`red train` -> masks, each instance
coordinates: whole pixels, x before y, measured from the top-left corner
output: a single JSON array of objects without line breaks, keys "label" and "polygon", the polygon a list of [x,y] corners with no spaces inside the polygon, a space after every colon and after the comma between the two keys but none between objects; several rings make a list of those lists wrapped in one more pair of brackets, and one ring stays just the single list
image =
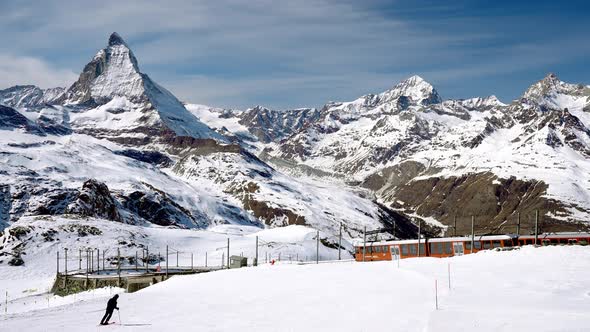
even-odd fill
[{"label": "red train", "polygon": [[[497,235],[474,236],[472,247],[472,241],[471,237],[455,237],[389,241],[375,242],[367,242],[365,247],[361,244],[355,246],[355,261],[374,261],[398,259],[417,257],[447,257],[473,253],[483,250],[535,244],[535,236]],[[558,233],[554,234],[542,234],[537,236],[537,245],[562,245],[573,244],[588,245],[590,242],[590,233]]]}]

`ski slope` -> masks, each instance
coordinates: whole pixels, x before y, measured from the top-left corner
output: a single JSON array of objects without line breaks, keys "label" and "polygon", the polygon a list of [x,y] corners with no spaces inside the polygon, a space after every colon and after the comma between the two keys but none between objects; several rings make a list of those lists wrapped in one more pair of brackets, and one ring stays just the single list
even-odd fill
[{"label": "ski slope", "polygon": [[[122,325],[96,327],[106,305],[106,297],[92,299],[87,296],[76,302],[50,308],[0,316],[0,331],[91,331],[103,329],[113,331],[394,331],[590,331],[590,251],[588,247],[550,247],[534,248],[529,246],[509,252],[488,251],[466,256],[445,259],[427,258],[402,260],[399,266],[391,262],[356,263],[352,262],[313,265],[279,264],[189,276],[179,276],[132,294],[120,294],[119,303]],[[435,308],[434,280],[438,280],[438,297],[439,311]],[[451,288],[447,277],[450,266]],[[114,321],[120,320],[115,312]],[[103,296],[108,296],[107,291],[102,291]]]}]

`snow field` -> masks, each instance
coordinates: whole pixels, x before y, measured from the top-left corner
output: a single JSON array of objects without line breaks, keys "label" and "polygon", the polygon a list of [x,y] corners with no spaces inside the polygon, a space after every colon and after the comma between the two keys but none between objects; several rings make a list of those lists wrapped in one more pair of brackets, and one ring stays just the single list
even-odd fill
[{"label": "snow field", "polygon": [[[552,247],[534,248],[530,246],[507,252],[486,251],[477,254],[445,259],[427,258],[401,260],[399,268],[394,262],[381,262],[298,265],[281,264],[187,276],[179,276],[132,294],[122,294],[119,303],[123,324],[151,324],[131,326],[112,325],[109,329],[131,331],[371,331],[379,330],[398,331],[515,331],[588,331],[590,327],[590,271],[590,250],[586,247]],[[0,317],[0,330],[12,331],[25,328],[31,331],[78,331],[93,330],[100,319],[106,302],[105,298],[84,301],[59,307],[8,315]],[[435,309],[434,280],[438,280],[439,310]],[[448,286],[448,269],[450,265],[451,290]]]}]

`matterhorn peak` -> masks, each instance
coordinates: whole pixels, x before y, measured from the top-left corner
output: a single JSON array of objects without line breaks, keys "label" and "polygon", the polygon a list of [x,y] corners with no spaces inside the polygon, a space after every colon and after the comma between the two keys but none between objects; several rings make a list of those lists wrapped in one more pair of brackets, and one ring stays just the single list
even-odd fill
[{"label": "matterhorn peak", "polygon": [[[114,32],[110,35],[107,47],[100,50],[84,68],[78,79],[63,96],[63,104],[85,105],[93,107],[110,103],[114,101],[118,105],[133,105],[127,110],[140,110],[141,115],[129,116],[138,118],[137,126],[152,125],[159,122],[180,136],[190,136],[196,138],[215,138],[221,140],[225,139],[196,119],[173,94],[150,79],[148,75],[140,72],[137,60],[128,46],[118,33]],[[147,119],[151,119],[149,123],[141,123]]]},{"label": "matterhorn peak", "polygon": [[123,39],[117,32],[113,32],[110,36],[109,38],[108,45],[109,46],[123,45],[127,47],[128,47],[124,40]]}]

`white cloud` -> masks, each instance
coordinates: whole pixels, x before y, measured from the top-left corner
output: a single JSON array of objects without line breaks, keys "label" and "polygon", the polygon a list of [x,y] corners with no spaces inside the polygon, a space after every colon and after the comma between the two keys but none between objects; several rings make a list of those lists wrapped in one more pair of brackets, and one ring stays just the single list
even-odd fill
[{"label": "white cloud", "polygon": [[61,87],[68,87],[77,79],[78,75],[69,69],[65,69],[55,68],[50,64],[40,59],[31,57],[0,54],[0,88],[5,88],[16,85],[22,85],[29,84],[36,85],[42,88]]}]

